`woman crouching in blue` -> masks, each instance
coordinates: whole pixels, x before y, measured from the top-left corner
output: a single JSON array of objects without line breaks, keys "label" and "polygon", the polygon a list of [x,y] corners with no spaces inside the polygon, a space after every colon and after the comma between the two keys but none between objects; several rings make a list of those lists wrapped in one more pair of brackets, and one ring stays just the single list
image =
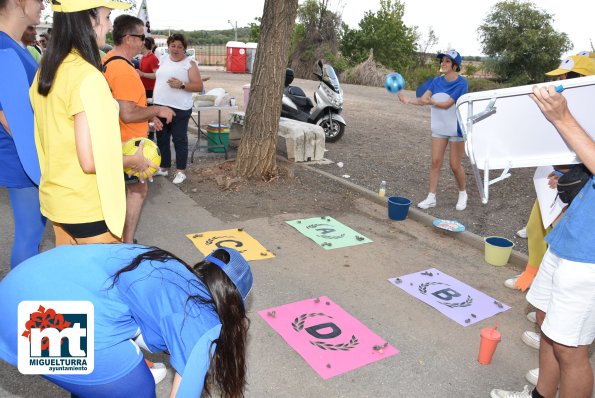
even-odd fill
[{"label": "woman crouching in blue", "polygon": [[[0,327],[0,358],[17,367],[19,342],[29,344],[25,325],[18,325],[18,305],[23,301],[39,302],[48,301],[88,301],[94,306],[94,370],[88,374],[44,374],[45,378],[81,398],[118,397],[155,397],[155,382],[138,346],[153,352],[169,352],[171,364],[176,371],[170,397],[200,397],[204,389],[208,394],[210,385],[223,397],[242,397],[246,381],[246,339],[249,322],[246,316],[244,301],[252,286],[252,273],[249,265],[239,252],[228,248],[218,249],[192,267],[174,255],[159,248],[125,244],[91,244],[75,246],[61,246],[29,259],[10,272],[0,284],[0,316],[4,321]],[[58,318],[60,309],[54,308]]]}]

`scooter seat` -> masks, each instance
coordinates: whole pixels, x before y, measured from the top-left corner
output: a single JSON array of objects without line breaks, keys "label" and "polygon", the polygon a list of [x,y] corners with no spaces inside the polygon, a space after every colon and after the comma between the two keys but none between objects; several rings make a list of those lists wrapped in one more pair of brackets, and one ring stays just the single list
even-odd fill
[{"label": "scooter seat", "polygon": [[310,98],[306,96],[303,90],[298,87],[291,86],[286,89],[286,94],[295,104],[299,109],[309,113],[313,106],[314,106]]},{"label": "scooter seat", "polygon": [[304,91],[299,87],[295,86],[290,86],[287,88],[288,94],[289,94],[293,96],[299,96],[306,97],[306,95]]}]

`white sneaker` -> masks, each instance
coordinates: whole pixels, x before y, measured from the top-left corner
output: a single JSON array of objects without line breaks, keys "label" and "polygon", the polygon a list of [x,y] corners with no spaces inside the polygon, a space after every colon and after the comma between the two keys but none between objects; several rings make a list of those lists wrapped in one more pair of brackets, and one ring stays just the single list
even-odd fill
[{"label": "white sneaker", "polygon": [[455,208],[459,211],[462,211],[466,209],[468,196],[466,192],[467,191],[460,191],[459,194],[458,200]]},{"label": "white sneaker", "polygon": [[528,318],[526,319],[533,323],[537,323],[536,316],[536,312],[534,311],[530,312],[529,312],[526,317]]},{"label": "white sneaker", "polygon": [[177,171],[175,175],[173,180],[173,184],[179,184],[185,181],[186,177],[185,173],[181,171]]},{"label": "white sneaker", "polygon": [[167,374],[167,370],[164,364],[162,363],[153,363],[153,367],[149,368],[155,381],[156,385],[161,382],[165,378]]},{"label": "white sneaker", "polygon": [[437,206],[436,205],[436,195],[431,193],[430,193],[425,200],[417,204],[417,208],[418,207],[422,209],[426,209]]},{"label": "white sneaker", "polygon": [[167,177],[169,173],[168,170],[159,168],[153,175],[154,176],[163,176]]},{"label": "white sneaker", "polygon": [[505,279],[504,286],[510,289],[517,290],[519,289],[516,287],[516,283],[520,276],[520,274],[512,278],[506,280]]},{"label": "white sneaker", "polygon": [[529,389],[529,386],[525,385],[523,391],[518,392],[501,390],[499,389],[493,389],[490,393],[491,398],[532,398],[531,389]]},{"label": "white sneaker", "polygon": [[540,333],[538,333],[530,331],[525,331],[522,335],[522,341],[527,345],[532,348],[539,349],[540,345],[540,341],[541,337]]},{"label": "white sneaker", "polygon": [[526,373],[525,377],[527,381],[534,385],[537,385],[537,383],[539,376],[539,368],[534,368],[536,369],[531,369]]},{"label": "white sneaker", "polygon": [[527,239],[527,232],[526,227],[525,227],[520,230],[516,232],[516,235],[521,238],[526,239]]}]

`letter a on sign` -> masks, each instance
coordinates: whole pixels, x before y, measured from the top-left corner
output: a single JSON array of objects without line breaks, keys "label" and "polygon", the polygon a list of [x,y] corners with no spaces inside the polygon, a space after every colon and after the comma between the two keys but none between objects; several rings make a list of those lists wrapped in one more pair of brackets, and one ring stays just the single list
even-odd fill
[{"label": "letter a on sign", "polygon": [[327,228],[317,228],[316,231],[320,232],[322,234],[327,234],[335,232],[335,229]]}]

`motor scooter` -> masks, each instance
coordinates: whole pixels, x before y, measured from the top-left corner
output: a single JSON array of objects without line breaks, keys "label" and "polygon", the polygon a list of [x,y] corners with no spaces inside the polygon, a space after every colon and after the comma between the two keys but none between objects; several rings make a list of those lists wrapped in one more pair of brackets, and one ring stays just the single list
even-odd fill
[{"label": "motor scooter", "polygon": [[342,137],[345,131],[346,123],[344,119],[341,115],[343,102],[343,91],[340,86],[339,81],[332,66],[319,60],[318,65],[320,69],[320,73],[314,73],[320,82],[318,88],[314,94],[314,105],[301,88],[290,85],[294,78],[294,73],[292,69],[286,68],[285,85],[283,95],[281,116],[287,118],[318,125],[322,127],[325,133],[325,142],[336,142]]}]

